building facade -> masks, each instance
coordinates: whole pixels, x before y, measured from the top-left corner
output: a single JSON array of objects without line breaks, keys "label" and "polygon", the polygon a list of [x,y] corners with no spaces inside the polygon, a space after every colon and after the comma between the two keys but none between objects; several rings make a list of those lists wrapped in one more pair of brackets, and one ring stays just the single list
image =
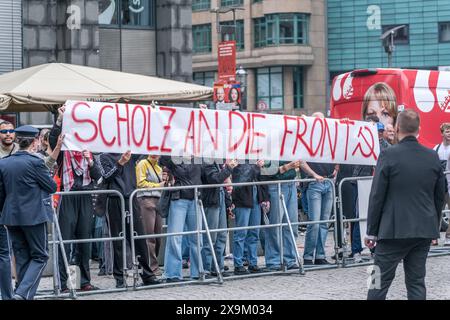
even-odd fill
[{"label": "building facade", "polygon": [[[233,31],[229,36],[237,42],[237,67],[242,67],[247,73],[245,92],[246,96],[246,108],[249,112],[266,108],[268,112],[291,114],[309,114],[315,111],[325,111],[327,75],[326,58],[326,35],[325,2],[321,0],[192,0],[193,64],[194,82],[204,85],[212,86],[217,77],[217,49],[219,41],[224,40],[223,31],[231,26]],[[229,8],[238,6],[243,9],[235,11],[236,24],[234,23],[232,11],[225,12]],[[221,13],[210,12],[216,8],[220,9]]]},{"label": "building facade", "polygon": [[[161,77],[188,82],[192,81],[192,59],[191,0],[0,0],[0,74],[49,62],[61,62]],[[29,124],[52,124],[52,116],[48,113],[22,113],[19,122]]]},{"label": "building facade", "polygon": [[424,69],[438,69],[450,66],[450,0],[350,0],[327,0],[328,30],[328,57],[330,78],[340,73],[359,68],[375,68],[388,67],[388,56],[380,38],[386,31],[395,27],[401,27],[394,36],[394,49],[391,66],[399,68]]}]

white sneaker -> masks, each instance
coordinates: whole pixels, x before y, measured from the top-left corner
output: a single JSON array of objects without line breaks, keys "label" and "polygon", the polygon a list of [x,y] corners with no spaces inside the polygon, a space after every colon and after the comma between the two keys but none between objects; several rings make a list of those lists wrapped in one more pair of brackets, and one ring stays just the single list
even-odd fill
[{"label": "white sneaker", "polygon": [[355,263],[359,263],[363,262],[362,259],[362,257],[360,253],[356,253],[355,255],[354,253],[353,259],[354,257],[354,261]]}]

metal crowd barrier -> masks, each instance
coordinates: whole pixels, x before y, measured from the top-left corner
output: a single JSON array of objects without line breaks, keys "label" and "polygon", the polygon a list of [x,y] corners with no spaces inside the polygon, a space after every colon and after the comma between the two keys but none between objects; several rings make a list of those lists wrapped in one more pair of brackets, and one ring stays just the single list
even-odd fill
[{"label": "metal crowd barrier", "polygon": [[[344,267],[361,266],[373,264],[373,261],[362,262],[356,263],[347,263],[346,255],[348,254],[349,243],[346,236],[345,223],[351,223],[367,221],[367,219],[358,217],[349,219],[344,215],[343,208],[343,196],[342,187],[345,182],[354,182],[367,180],[371,180],[374,178],[371,176],[364,177],[351,177],[345,178],[341,180],[338,186],[338,197],[337,201],[340,205],[339,206],[341,234],[341,239],[342,247],[341,249],[342,257],[336,256],[339,260],[341,265]],[[438,246],[431,246],[430,249],[429,256],[435,256],[450,255],[450,247]],[[442,210],[443,215],[450,211],[450,208],[446,210]],[[361,240],[363,240],[365,235],[361,234]],[[450,171],[446,171],[445,174],[450,174]],[[353,203],[351,208],[354,208]]]},{"label": "metal crowd barrier", "polygon": [[[53,253],[53,294],[45,294],[42,290],[38,290],[35,299],[56,298],[71,298],[76,299],[77,295],[85,295],[123,291],[127,290],[126,282],[127,276],[126,249],[126,222],[125,201],[123,195],[119,192],[115,190],[89,190],[87,191],[80,191],[58,192],[54,193],[54,195],[66,196],[99,194],[107,194],[119,197],[121,205],[122,231],[120,232],[118,237],[110,237],[83,239],[75,239],[63,240],[61,234],[58,217],[57,209],[53,208],[53,214],[54,220],[52,224],[52,239],[47,242],[52,245]],[[72,280],[64,245],[69,244],[84,243],[105,242],[107,241],[122,241],[123,267],[123,273],[125,288],[103,289],[81,292],[76,291],[73,279]],[[64,266],[68,277],[67,282],[69,293],[61,293],[59,278],[59,257],[58,246],[62,253]]]},{"label": "metal crowd barrier", "polygon": [[[327,223],[334,223],[334,233],[335,253],[337,256],[337,223],[335,187],[334,181],[330,179],[324,179],[324,182],[330,183],[331,185],[333,203],[332,212],[333,219],[303,222],[291,222],[289,216],[284,197],[281,191],[281,185],[300,182],[317,182],[313,179],[296,179],[294,180],[285,180],[258,182],[201,185],[176,187],[164,187],[144,189],[136,189],[130,196],[130,221],[133,221],[133,203],[134,199],[139,192],[146,191],[160,191],[165,190],[170,191],[194,189],[196,211],[197,213],[197,230],[172,233],[145,235],[137,235],[132,224],[131,227],[131,252],[134,260],[135,272],[133,288],[135,290],[168,286],[189,284],[195,282],[205,283],[214,282],[223,283],[224,279],[218,267],[217,258],[214,251],[210,233],[218,232],[273,228],[279,228],[278,232],[280,243],[280,253],[281,271],[269,271],[245,275],[231,276],[227,277],[227,280],[261,276],[265,275],[285,273],[289,272],[283,262],[283,227],[288,227],[288,231],[296,249],[296,257],[299,268],[298,273],[305,274],[305,269],[303,265],[303,260],[300,256],[297,249],[297,245],[292,227],[294,226]],[[134,239],[145,239],[197,234],[197,249],[199,253],[199,266],[200,264],[201,251],[199,239],[201,235],[206,233],[214,264],[217,271],[217,279],[205,279],[205,273],[200,274],[199,280],[184,281],[158,284],[149,286],[137,286],[137,279],[139,278],[134,243]],[[236,187],[262,185],[274,185],[278,185],[278,198],[280,202],[278,216],[279,223],[274,224],[242,227],[238,227],[218,229],[209,229],[202,202],[198,197],[199,189],[214,188],[230,186]],[[338,267],[337,263],[334,265],[308,268],[308,270],[327,269],[331,267]],[[204,229],[200,229],[200,218],[202,218],[204,225]],[[282,224],[283,218],[286,218],[286,222]]]}]

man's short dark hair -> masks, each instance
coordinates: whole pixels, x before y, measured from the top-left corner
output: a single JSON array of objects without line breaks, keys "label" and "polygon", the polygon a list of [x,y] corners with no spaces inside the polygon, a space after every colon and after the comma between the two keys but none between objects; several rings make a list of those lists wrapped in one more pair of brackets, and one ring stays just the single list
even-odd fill
[{"label": "man's short dark hair", "polygon": [[418,132],[419,130],[420,122],[420,118],[419,114],[415,111],[411,109],[407,109],[401,112],[400,112],[397,119],[399,131],[404,134],[414,134]]},{"label": "man's short dark hair", "polygon": [[10,122],[5,120],[1,122],[0,125],[0,126],[3,125],[10,125],[14,127],[14,125]]}]

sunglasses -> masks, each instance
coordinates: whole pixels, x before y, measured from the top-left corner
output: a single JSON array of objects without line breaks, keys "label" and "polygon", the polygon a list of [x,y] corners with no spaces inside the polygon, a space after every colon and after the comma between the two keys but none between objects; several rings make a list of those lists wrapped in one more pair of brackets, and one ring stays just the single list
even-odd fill
[{"label": "sunglasses", "polygon": [[5,130],[0,130],[1,135],[2,134],[13,133],[16,131],[13,129],[3,129]]}]

